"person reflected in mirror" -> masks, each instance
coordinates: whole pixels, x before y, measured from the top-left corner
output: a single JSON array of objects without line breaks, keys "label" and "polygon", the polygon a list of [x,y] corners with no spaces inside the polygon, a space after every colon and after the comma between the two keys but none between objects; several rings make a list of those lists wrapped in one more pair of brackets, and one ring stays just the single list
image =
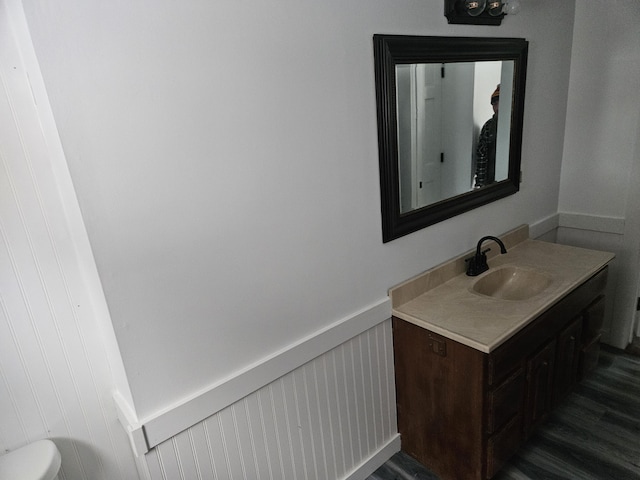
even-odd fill
[{"label": "person reflected in mirror", "polygon": [[496,143],[497,136],[498,114],[499,107],[500,85],[498,85],[495,91],[492,93],[490,101],[494,112],[493,116],[485,123],[481,130],[476,150],[476,167],[474,188],[479,188],[494,183],[495,179]]}]

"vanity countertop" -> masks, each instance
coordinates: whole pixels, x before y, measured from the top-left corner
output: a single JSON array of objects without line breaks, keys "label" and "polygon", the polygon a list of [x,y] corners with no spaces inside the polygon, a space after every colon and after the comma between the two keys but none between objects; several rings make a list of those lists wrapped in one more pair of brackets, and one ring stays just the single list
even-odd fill
[{"label": "vanity countertop", "polygon": [[[490,270],[477,277],[469,277],[462,271],[467,254],[428,271],[390,290],[393,315],[446,337],[486,353],[489,353],[535,318],[609,263],[615,256],[611,253],[528,239],[516,240],[516,245],[508,246],[508,254],[491,256],[488,261]],[[552,277],[552,283],[540,293],[525,300],[505,300],[481,295],[472,291],[472,285],[481,278],[502,265],[511,265],[546,273]],[[488,241],[485,246],[491,246],[493,250],[500,250]]]}]

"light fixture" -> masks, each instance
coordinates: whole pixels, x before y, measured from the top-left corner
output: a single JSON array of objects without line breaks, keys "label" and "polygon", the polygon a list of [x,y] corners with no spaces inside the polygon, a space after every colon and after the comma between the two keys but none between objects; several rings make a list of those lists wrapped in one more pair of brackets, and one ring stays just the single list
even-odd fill
[{"label": "light fixture", "polygon": [[504,2],[505,4],[503,10],[504,13],[510,15],[514,15],[520,12],[521,6],[521,4],[519,0],[508,0]]},{"label": "light fixture", "polygon": [[469,16],[477,16],[481,14],[485,10],[487,1],[485,0],[463,0],[463,6]]},{"label": "light fixture", "polygon": [[489,1],[488,5],[486,7],[487,12],[492,16],[498,16],[502,14],[504,5],[502,1]]},{"label": "light fixture", "polygon": [[500,25],[503,18],[506,14],[512,15],[518,13],[520,9],[520,0],[444,0],[445,15],[448,19],[448,23],[453,24],[494,25]]}]

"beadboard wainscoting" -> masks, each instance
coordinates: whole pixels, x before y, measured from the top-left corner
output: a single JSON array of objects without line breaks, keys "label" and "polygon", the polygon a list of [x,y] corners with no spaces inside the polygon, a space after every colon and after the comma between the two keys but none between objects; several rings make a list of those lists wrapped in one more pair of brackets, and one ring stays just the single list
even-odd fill
[{"label": "beadboard wainscoting", "polygon": [[348,479],[353,480],[364,479],[401,448],[396,423],[391,321],[386,320],[321,355],[150,449],[144,457],[150,480],[196,479]]}]

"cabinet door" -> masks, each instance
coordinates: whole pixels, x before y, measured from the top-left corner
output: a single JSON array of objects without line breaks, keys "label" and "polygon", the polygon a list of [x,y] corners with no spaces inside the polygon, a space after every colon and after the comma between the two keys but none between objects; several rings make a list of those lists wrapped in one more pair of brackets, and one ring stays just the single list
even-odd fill
[{"label": "cabinet door", "polygon": [[556,342],[555,339],[550,342],[542,349],[532,356],[527,362],[527,380],[525,414],[525,433],[527,437],[543,419],[547,416],[551,409],[552,405],[552,395],[554,362]]},{"label": "cabinet door", "polygon": [[584,316],[583,341],[583,345],[587,345],[600,335],[603,327],[605,308],[605,299],[604,295],[600,295],[585,311]]},{"label": "cabinet door", "polygon": [[581,337],[583,321],[583,317],[579,316],[573,321],[559,334],[557,344],[557,351],[555,365],[553,399],[554,405],[558,404],[571,390],[577,381],[578,372],[580,357]]},{"label": "cabinet door", "polygon": [[521,416],[517,415],[499,432],[489,438],[487,442],[487,449],[486,472],[485,478],[489,479],[493,477],[500,469],[518,449],[522,442]]},{"label": "cabinet door", "polygon": [[499,386],[493,390],[488,392],[488,396],[487,434],[492,434],[500,429],[511,419],[517,415],[522,416],[522,410],[525,379],[525,375],[522,368]]}]

